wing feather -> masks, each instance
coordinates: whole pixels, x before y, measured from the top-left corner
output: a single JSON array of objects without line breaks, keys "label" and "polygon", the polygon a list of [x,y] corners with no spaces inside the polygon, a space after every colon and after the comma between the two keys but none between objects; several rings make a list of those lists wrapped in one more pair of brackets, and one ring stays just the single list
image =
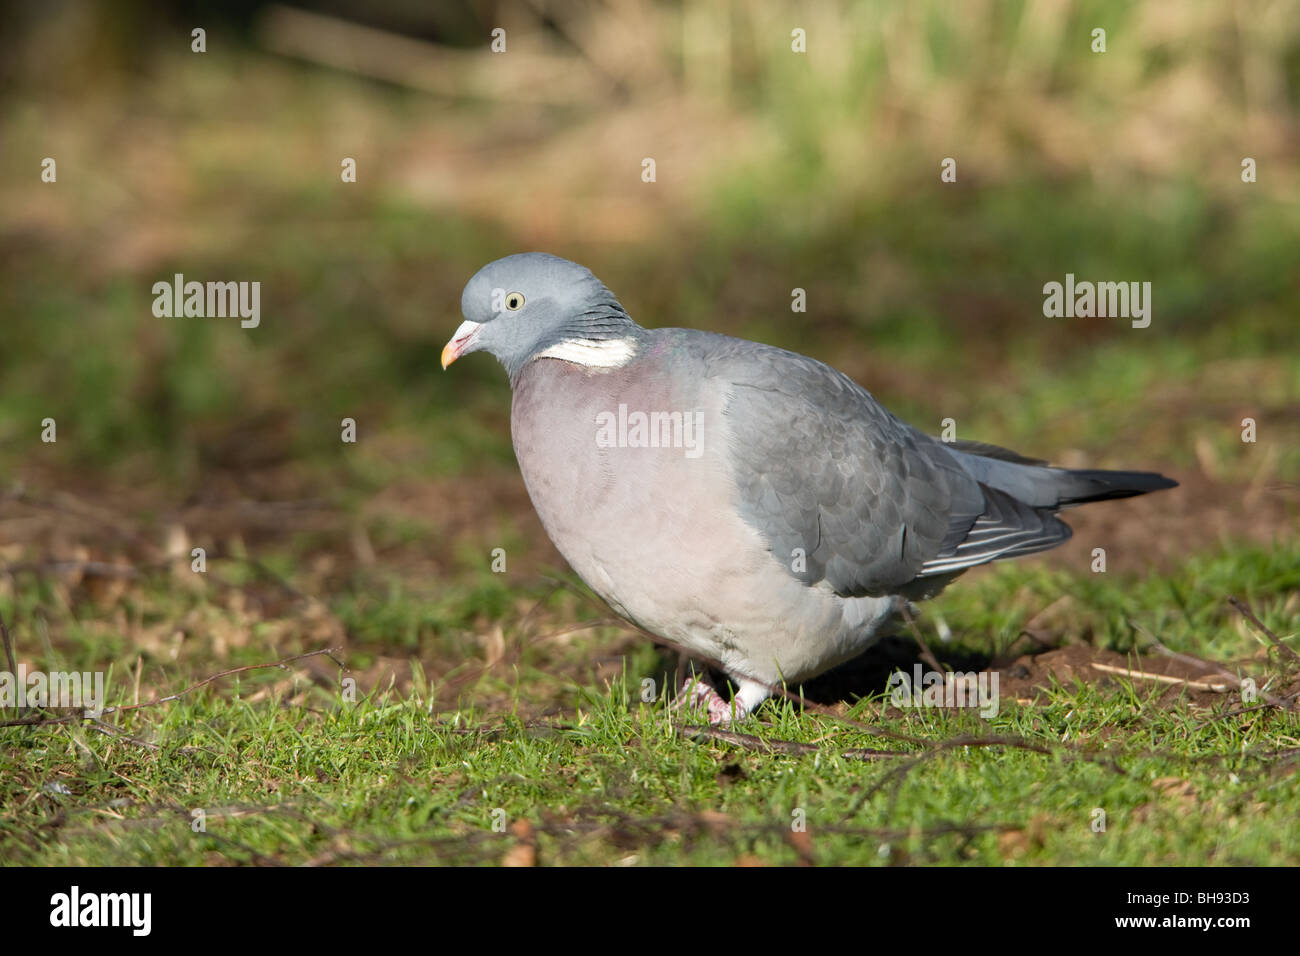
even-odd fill
[{"label": "wing feather", "polygon": [[[776,348],[707,333],[667,330],[684,337],[679,344],[701,360],[705,379],[725,390],[724,413],[728,429],[728,457],[741,515],[763,536],[774,556],[807,585],[824,584],[845,598],[898,593],[935,594],[948,579],[977,564],[1051,548],[1070,537],[1070,529],[1047,508],[988,485],[963,465],[972,455],[954,455],[950,448],[898,420],[850,378],[811,358]],[[995,446],[967,443],[963,447],[1009,468],[1034,461]],[[804,552],[805,570],[794,570],[796,548]]]}]

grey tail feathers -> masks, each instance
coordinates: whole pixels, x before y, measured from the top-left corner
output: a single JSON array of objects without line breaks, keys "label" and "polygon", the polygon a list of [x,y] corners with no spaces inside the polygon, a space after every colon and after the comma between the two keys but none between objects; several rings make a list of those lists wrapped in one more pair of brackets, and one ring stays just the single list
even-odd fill
[{"label": "grey tail feathers", "polygon": [[966,474],[979,482],[985,510],[971,522],[960,520],[949,530],[956,543],[948,543],[941,552],[923,564],[918,575],[902,593],[912,601],[937,594],[953,578],[974,565],[1025,555],[1055,547],[1070,537],[1071,528],[1055,516],[1057,511],[1090,502],[1130,497],[1177,486],[1177,482],[1156,473],[1146,472],[1054,468],[999,447],[972,442],[942,445]]},{"label": "grey tail feathers", "polygon": [[972,442],[956,442],[942,446],[971,477],[984,484],[1004,492],[1035,508],[1053,511],[1095,501],[1129,497],[1178,486],[1176,482],[1159,474],[1147,472],[1056,468],[998,447]]},{"label": "grey tail feathers", "polygon": [[1091,469],[1078,469],[1065,471],[1071,480],[1066,491],[1058,501],[1058,506],[1064,508],[1090,502],[1131,497],[1179,486],[1178,482],[1154,472],[1118,471]]}]

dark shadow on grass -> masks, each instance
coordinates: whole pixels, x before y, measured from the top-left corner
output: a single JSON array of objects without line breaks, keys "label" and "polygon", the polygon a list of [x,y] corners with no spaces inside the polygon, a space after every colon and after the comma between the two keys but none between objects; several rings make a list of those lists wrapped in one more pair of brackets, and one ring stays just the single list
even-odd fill
[{"label": "dark shadow on grass", "polygon": [[[910,677],[918,664],[924,673],[932,669],[922,658],[922,650],[911,636],[892,635],[886,637],[859,656],[838,666],[803,685],[803,696],[814,702],[830,706],[840,701],[852,704],[861,698],[879,694],[888,690],[890,675],[900,670]],[[966,649],[940,646],[932,647],[941,664],[955,671],[982,671],[993,661],[990,655],[973,653]]]}]

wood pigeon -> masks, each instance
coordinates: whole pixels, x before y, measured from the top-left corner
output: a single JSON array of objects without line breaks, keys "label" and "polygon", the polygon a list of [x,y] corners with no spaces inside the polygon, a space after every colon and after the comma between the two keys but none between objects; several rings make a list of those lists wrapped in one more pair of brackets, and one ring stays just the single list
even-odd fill
[{"label": "wood pigeon", "polygon": [[719,665],[737,687],[731,703],[693,681],[688,691],[716,723],[746,715],[782,683],[798,684],[860,654],[890,629],[909,602],[933,596],[969,567],[1055,548],[1072,534],[1056,513],[1074,505],[1175,487],[1177,482],[1150,472],[1060,469],[989,444],[934,439],[893,416],[861,386],[822,362],[779,348],[703,331],[642,328],[588,269],[553,255],[527,252],[492,261],[470,279],[462,295],[463,322],[441,353],[443,369],[463,355],[486,349],[506,367],[513,393],[511,420],[513,445],[527,490],[548,535],[577,574],[620,615],[670,644]]}]

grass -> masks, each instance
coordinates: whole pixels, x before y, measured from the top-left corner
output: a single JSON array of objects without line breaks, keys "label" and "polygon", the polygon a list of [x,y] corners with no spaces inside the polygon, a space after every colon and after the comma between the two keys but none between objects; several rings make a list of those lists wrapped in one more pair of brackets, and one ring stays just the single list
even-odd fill
[{"label": "grass", "polygon": [[[1300,798],[1293,784],[1300,744],[1294,715],[1267,708],[1238,714],[1238,694],[1191,697],[1187,690],[1113,675],[1047,683],[1031,698],[1007,698],[988,721],[962,709],[897,709],[878,684],[831,711],[773,700],[727,735],[713,737],[667,703],[665,659],[614,626],[547,638],[556,620],[596,620],[583,601],[537,584],[523,588],[537,600],[530,623],[502,613],[499,593],[481,586],[427,600],[394,587],[377,616],[343,593],[326,601],[341,621],[385,632],[396,667],[385,684],[360,669],[369,630],[355,634],[346,672],[325,656],[260,668],[303,640],[285,641],[287,628],[309,616],[307,598],[288,607],[282,617],[255,620],[202,585],[179,603],[171,578],[159,574],[133,587],[137,628],[207,617],[182,640],[142,654],[140,641],[106,634],[96,616],[63,610],[39,579],[21,588],[3,610],[18,635],[53,634],[61,652],[41,662],[49,669],[100,668],[111,654],[110,704],[136,704],[135,674],[143,674],[142,698],[179,691],[191,675],[216,665],[215,636],[224,629],[247,634],[247,642],[220,655],[226,668],[250,667],[169,702],[105,716],[104,722],[7,729],[0,764],[0,852],[9,863],[86,865],[276,863],[796,864],[1296,864]],[[1300,624],[1295,594],[1300,548],[1242,549],[1192,561],[1173,575],[1117,582],[1031,567],[1008,566],[953,587],[932,608],[958,632],[947,644],[931,639],[941,658],[1002,654],[1004,674],[1031,613],[1067,593],[1073,610],[1057,640],[1130,652],[1142,639],[1129,622],[1138,622],[1173,650],[1238,662],[1243,672],[1285,683],[1296,676],[1225,604],[1226,592],[1248,595],[1266,625],[1293,643]],[[471,621],[504,620],[511,630],[491,665]],[[418,660],[462,661],[442,674],[425,674]],[[225,578],[235,567],[218,561],[209,573]],[[351,675],[360,689],[351,700],[342,681]]]}]

